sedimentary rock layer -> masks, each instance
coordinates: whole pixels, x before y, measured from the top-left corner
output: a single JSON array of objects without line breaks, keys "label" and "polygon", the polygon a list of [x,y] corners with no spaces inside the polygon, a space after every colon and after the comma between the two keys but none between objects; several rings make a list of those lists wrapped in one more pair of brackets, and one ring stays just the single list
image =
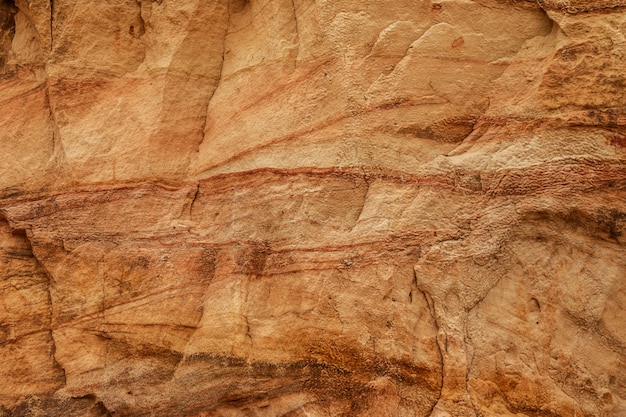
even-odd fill
[{"label": "sedimentary rock layer", "polygon": [[626,99],[624,95],[626,3],[615,0],[581,1],[464,0],[368,2],[284,0],[87,1],[3,0],[0,4],[0,140],[5,151],[0,172],[0,416],[619,416],[626,413],[626,251]]}]

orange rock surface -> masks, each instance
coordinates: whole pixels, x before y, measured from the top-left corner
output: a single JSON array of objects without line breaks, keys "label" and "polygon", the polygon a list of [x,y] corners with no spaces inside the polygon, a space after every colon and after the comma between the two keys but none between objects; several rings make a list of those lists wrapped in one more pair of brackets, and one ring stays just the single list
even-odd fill
[{"label": "orange rock surface", "polygon": [[0,0],[0,269],[0,416],[309,417],[351,416],[436,417],[621,417],[626,409],[626,0],[275,0]]}]

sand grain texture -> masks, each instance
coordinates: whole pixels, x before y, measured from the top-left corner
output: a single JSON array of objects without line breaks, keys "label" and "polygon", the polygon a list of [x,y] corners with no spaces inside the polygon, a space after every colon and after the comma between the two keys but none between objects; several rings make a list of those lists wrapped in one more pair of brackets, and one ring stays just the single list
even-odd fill
[{"label": "sand grain texture", "polygon": [[307,416],[541,417],[626,416],[626,2],[619,0],[405,0],[383,1],[241,0],[0,0],[0,327],[0,416],[302,417]]}]

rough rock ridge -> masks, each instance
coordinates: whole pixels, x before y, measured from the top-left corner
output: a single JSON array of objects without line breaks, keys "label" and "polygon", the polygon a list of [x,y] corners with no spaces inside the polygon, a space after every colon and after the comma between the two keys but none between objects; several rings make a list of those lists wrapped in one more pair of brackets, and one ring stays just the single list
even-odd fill
[{"label": "rough rock ridge", "polygon": [[626,416],[626,0],[397,0],[391,1],[307,0],[0,0],[0,243],[0,416],[300,416],[551,417]]}]

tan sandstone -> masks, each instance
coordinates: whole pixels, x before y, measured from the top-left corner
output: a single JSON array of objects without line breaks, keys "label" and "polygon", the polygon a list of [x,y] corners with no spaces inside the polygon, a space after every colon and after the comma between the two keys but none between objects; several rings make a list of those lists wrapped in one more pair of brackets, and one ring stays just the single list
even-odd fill
[{"label": "tan sandstone", "polygon": [[0,8],[0,300],[0,416],[257,416],[626,417],[626,1],[620,0],[107,0],[0,0]]}]

